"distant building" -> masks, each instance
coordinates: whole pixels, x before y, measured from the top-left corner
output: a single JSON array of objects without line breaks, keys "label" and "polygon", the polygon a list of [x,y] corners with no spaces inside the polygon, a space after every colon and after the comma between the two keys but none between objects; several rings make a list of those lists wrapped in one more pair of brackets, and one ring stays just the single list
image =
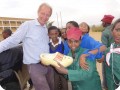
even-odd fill
[{"label": "distant building", "polygon": [[18,18],[4,17],[0,17],[0,39],[1,37],[2,31],[7,28],[8,28],[12,30],[12,32],[15,32],[18,27],[24,22],[28,20],[32,20],[33,19],[22,18]]}]

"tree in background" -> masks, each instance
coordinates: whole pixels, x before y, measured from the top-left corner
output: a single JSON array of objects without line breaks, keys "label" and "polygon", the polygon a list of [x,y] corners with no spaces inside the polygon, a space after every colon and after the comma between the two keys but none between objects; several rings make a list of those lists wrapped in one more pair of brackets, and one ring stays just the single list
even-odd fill
[{"label": "tree in background", "polygon": [[101,25],[93,25],[91,28],[92,31],[95,32],[102,32],[103,30],[103,26]]}]

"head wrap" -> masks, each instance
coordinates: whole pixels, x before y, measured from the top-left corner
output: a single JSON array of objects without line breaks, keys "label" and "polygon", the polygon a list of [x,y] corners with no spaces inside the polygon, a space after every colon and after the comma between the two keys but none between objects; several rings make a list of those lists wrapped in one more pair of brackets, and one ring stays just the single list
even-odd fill
[{"label": "head wrap", "polygon": [[104,16],[101,21],[105,22],[106,23],[110,23],[111,25],[111,23],[114,18],[114,16],[110,15],[104,15]]},{"label": "head wrap", "polygon": [[82,35],[82,33],[80,29],[75,27],[74,28],[68,29],[66,33],[67,33],[67,39],[69,39],[80,40],[80,38]]}]

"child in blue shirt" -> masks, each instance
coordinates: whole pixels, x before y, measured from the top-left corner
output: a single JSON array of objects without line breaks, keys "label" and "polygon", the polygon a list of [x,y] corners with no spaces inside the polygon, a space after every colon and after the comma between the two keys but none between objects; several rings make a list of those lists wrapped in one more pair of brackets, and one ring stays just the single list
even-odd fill
[{"label": "child in blue shirt", "polygon": [[[58,36],[60,36],[60,32],[58,28],[56,26],[52,26],[48,28],[48,33],[50,40],[49,47],[50,53],[52,53],[59,52],[63,54],[64,52],[64,47],[61,37]],[[64,78],[62,74],[59,74],[55,69],[54,76],[54,82],[55,80],[54,85],[55,83],[54,87],[55,86],[54,90],[68,90],[67,80]]]}]

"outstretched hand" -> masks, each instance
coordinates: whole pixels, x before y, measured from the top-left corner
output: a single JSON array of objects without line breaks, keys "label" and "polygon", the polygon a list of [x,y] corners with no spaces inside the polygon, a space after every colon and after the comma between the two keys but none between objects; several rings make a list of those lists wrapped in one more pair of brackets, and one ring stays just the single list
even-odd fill
[{"label": "outstretched hand", "polygon": [[55,69],[60,73],[63,74],[68,74],[68,70],[62,65],[58,62],[57,62],[60,67],[57,67],[56,65]]},{"label": "outstretched hand", "polygon": [[87,70],[89,70],[89,67],[87,61],[86,63],[86,59],[87,55],[86,54],[82,54],[80,57],[80,62],[79,63],[81,68]]}]

